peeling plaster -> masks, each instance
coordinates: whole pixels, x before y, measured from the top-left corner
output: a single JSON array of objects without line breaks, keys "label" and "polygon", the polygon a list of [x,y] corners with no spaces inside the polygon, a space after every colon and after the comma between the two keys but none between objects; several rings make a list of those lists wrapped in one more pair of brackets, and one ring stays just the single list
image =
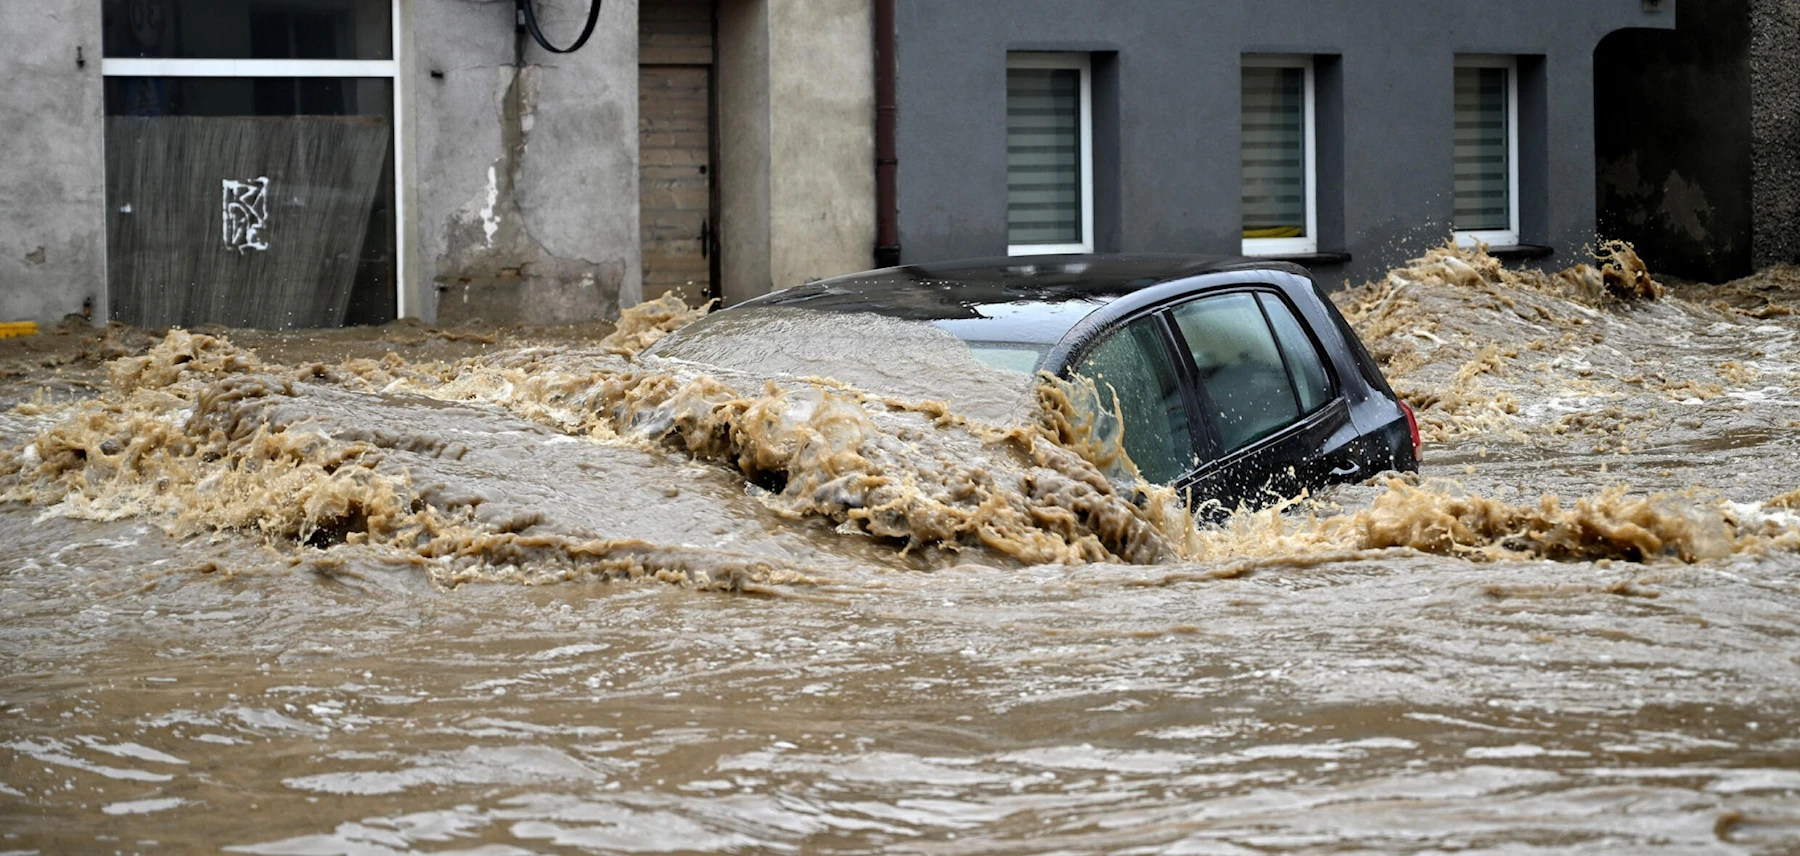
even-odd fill
[{"label": "peeling plaster", "polygon": [[479,212],[483,224],[483,228],[487,245],[491,247],[494,241],[494,237],[499,229],[499,222],[495,212],[499,197],[499,189],[496,165],[490,165],[488,170],[487,203]]},{"label": "peeling plaster", "polygon": [[521,178],[535,120],[544,67],[529,64],[520,70],[500,66],[495,107],[498,113],[501,151],[488,167],[486,185],[447,219],[442,232],[443,250],[438,259],[439,323],[464,321],[556,323],[617,314],[618,293],[626,275],[625,263],[555,255],[531,229],[520,199]]},{"label": "peeling plaster", "polygon": [[1712,218],[1712,209],[1701,186],[1684,178],[1679,172],[1671,171],[1663,189],[1662,212],[1672,225],[1697,242],[1704,243],[1709,239],[1710,233],[1704,221]]}]

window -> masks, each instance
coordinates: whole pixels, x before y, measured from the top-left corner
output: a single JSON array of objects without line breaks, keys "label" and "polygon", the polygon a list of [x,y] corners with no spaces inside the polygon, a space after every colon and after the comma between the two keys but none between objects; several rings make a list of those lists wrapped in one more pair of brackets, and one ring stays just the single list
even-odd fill
[{"label": "window", "polygon": [[1513,245],[1519,243],[1518,186],[1518,79],[1516,59],[1509,57],[1464,57],[1457,58],[1454,82],[1454,227],[1458,243],[1469,247],[1478,242],[1494,245]]},{"label": "window", "polygon": [[1322,406],[1332,398],[1332,387],[1322,360],[1314,343],[1292,311],[1282,299],[1271,293],[1260,293],[1258,297],[1273,328],[1298,396],[1301,411],[1308,414]]},{"label": "window", "polygon": [[966,344],[977,361],[991,368],[1030,375],[1036,372],[1046,351],[1042,346],[1021,344],[971,341]]},{"label": "window", "polygon": [[1161,341],[1160,329],[1154,317],[1144,317],[1108,337],[1080,364],[1076,373],[1093,381],[1104,407],[1110,408],[1116,394],[1123,446],[1147,482],[1162,484],[1170,483],[1193,467],[1192,440],[1180,383]]},{"label": "window", "polygon": [[1311,57],[1245,56],[1241,77],[1242,103],[1241,137],[1243,242],[1241,251],[1246,255],[1317,253],[1315,90],[1313,63]]},{"label": "window", "polygon": [[1296,421],[1301,413],[1281,355],[1254,294],[1236,293],[1197,300],[1176,308],[1173,317],[1194,359],[1198,377],[1215,409],[1214,418],[1225,453],[1238,450]]},{"label": "window", "polygon": [[1007,60],[1007,158],[1008,250],[1011,255],[1092,252],[1093,243],[1091,64],[1086,54],[1010,53]]},{"label": "window", "polygon": [[406,312],[400,240],[403,196],[395,192],[401,154],[396,55],[399,36],[399,0],[286,0],[251,4],[240,0],[88,0],[102,4],[108,293],[112,318],[141,326],[220,324],[270,328],[314,327],[384,322]]}]

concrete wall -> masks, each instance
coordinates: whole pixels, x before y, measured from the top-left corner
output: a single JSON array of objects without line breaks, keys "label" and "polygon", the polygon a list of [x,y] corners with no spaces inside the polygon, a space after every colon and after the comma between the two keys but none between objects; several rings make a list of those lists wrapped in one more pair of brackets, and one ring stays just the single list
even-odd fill
[{"label": "concrete wall", "polygon": [[1753,141],[1752,192],[1754,215],[1753,262],[1757,267],[1779,263],[1800,263],[1800,61],[1800,0],[1750,0],[1751,30],[1751,125]]},{"label": "concrete wall", "polygon": [[[596,35],[580,53],[552,58],[533,44],[525,47],[520,72],[510,0],[404,0],[402,73],[404,168],[399,189],[407,208],[407,311],[428,319],[557,322],[609,316],[640,298],[637,168],[636,0],[606,0]],[[106,319],[100,2],[92,0],[14,4],[0,20],[0,73],[9,91],[0,108],[5,134],[0,165],[0,318],[53,321],[90,303],[94,320]],[[588,0],[537,0],[546,28],[565,45],[578,31]],[[87,60],[85,69],[76,66],[77,47]]]},{"label": "concrete wall", "polygon": [[[447,323],[477,319],[495,322],[568,322],[610,316],[641,298],[638,207],[637,0],[606,0],[592,41],[575,54],[551,55],[527,40],[519,69],[512,3],[505,0],[411,0],[409,20],[413,49],[409,62],[416,204],[410,215],[418,227],[421,292],[418,314]],[[540,21],[552,41],[565,46],[580,32],[588,0],[537,0]]]},{"label": "concrete wall", "polygon": [[[0,76],[7,91],[0,106],[0,210],[0,321],[34,320],[45,324],[82,311],[86,302],[94,320],[106,319],[104,268],[104,170],[102,145],[101,6],[99,2],[10,3],[0,18]],[[86,67],[77,65],[78,50]]]},{"label": "concrete wall", "polygon": [[1117,218],[1116,243],[1101,250],[1233,253],[1240,247],[1239,67],[1246,51],[1332,55],[1341,112],[1342,245],[1319,248],[1352,252],[1352,264],[1315,269],[1325,281],[1367,279],[1451,235],[1453,73],[1458,53],[1542,56],[1540,106],[1546,140],[1536,150],[1542,199],[1521,207],[1538,213],[1521,238],[1556,249],[1548,264],[1572,263],[1594,235],[1595,211],[1593,50],[1605,34],[1626,26],[1673,27],[1674,14],[1644,12],[1639,0],[1517,0],[1502,9],[1472,0],[1441,0],[1369,5],[1298,0],[1132,0],[1130,4],[1093,0],[907,0],[898,6],[900,239],[904,261],[1004,254],[1006,246],[1005,69],[1007,51],[1083,51],[1116,56],[1118,104],[1096,108],[1117,110],[1116,211],[1096,212],[1097,222]]},{"label": "concrete wall", "polygon": [[770,5],[770,280],[775,289],[871,267],[875,237],[873,33],[871,0],[775,0]]},{"label": "concrete wall", "polygon": [[1595,79],[1599,228],[1603,237],[1628,239],[1654,270],[1714,283],[1746,275],[1752,268],[1752,146],[1749,0],[1678,0],[1678,28],[1674,31],[1627,29],[1608,35],[1595,50]]},{"label": "concrete wall", "polygon": [[722,291],[726,304],[810,280],[870,268],[874,242],[874,104],[872,14],[869,0],[721,0],[719,20],[719,86],[720,90]]},{"label": "concrete wall", "polygon": [[769,0],[720,0],[717,13],[717,66],[720,149],[720,293],[725,304],[736,303],[770,290],[770,170]]}]

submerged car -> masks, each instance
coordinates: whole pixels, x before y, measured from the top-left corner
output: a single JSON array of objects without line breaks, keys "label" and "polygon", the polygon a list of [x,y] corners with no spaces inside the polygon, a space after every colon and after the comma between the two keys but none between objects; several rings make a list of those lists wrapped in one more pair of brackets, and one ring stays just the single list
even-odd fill
[{"label": "submerged car", "polygon": [[1303,267],[1276,261],[1181,255],[1057,255],[909,265],[809,282],[716,312],[664,338],[646,354],[803,376],[822,375],[922,397],[982,403],[984,386],[967,382],[976,371],[935,353],[956,351],[963,361],[1018,380],[1013,391],[1029,389],[1040,370],[1066,380],[1090,378],[1105,404],[1104,418],[1123,428],[1122,444],[1145,481],[1174,486],[1195,505],[1214,499],[1221,507],[1260,506],[1332,483],[1357,482],[1386,470],[1416,471],[1420,439],[1412,410],[1395,395],[1353,330]]}]

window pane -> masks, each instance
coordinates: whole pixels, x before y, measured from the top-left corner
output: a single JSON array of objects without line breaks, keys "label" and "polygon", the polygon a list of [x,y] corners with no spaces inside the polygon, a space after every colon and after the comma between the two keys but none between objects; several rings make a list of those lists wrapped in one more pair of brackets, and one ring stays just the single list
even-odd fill
[{"label": "window pane", "polygon": [[1329,379],[1319,354],[1312,340],[1284,301],[1272,294],[1262,293],[1259,298],[1275,332],[1278,343],[1285,358],[1297,392],[1302,412],[1309,413],[1321,406],[1332,397]]},{"label": "window pane", "polygon": [[1242,106],[1243,238],[1304,238],[1307,209],[1306,191],[1304,69],[1298,68],[1245,67],[1242,71]]},{"label": "window pane", "polygon": [[1040,346],[971,342],[967,344],[973,356],[980,362],[989,367],[1005,371],[1012,371],[1025,374],[1032,374],[1036,372],[1045,351]]},{"label": "window pane", "polygon": [[1084,236],[1081,199],[1082,159],[1080,128],[1080,70],[1013,68],[1008,70],[1007,108],[1008,148],[1008,209],[1009,243],[1014,245],[1082,243]]},{"label": "window pane", "polygon": [[1094,381],[1104,403],[1110,408],[1113,394],[1117,394],[1124,447],[1147,482],[1168,484],[1193,467],[1188,418],[1177,378],[1152,318],[1144,318],[1109,336],[1080,366],[1077,373]]},{"label": "window pane", "polygon": [[392,59],[392,0],[102,0],[104,57],[130,58],[297,59]]},{"label": "window pane", "polygon": [[1244,293],[1195,300],[1176,309],[1173,316],[1192,353],[1202,383],[1211,400],[1224,449],[1232,452],[1295,421],[1300,413],[1279,352],[1254,296]]},{"label": "window pane", "polygon": [[1511,228],[1511,216],[1509,147],[1508,70],[1503,68],[1456,68],[1455,73],[1455,121],[1454,154],[1455,176],[1454,227],[1458,230],[1506,230]]},{"label": "window pane", "polygon": [[268,328],[315,327],[390,321],[395,315],[396,239],[393,211],[392,80],[304,78],[107,78],[105,144],[108,274],[114,319],[141,326],[219,324]]}]

